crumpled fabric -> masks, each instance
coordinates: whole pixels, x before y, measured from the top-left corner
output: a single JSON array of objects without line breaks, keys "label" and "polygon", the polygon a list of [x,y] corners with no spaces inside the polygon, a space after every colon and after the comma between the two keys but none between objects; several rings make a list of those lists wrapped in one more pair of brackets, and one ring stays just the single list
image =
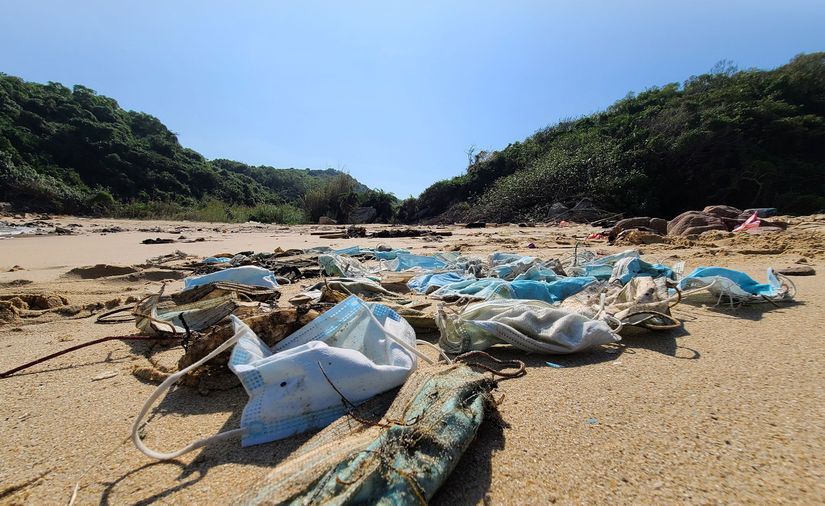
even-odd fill
[{"label": "crumpled fabric", "polygon": [[541,262],[537,258],[529,256],[503,252],[497,252],[490,255],[489,259],[490,267],[490,272],[500,279],[509,280],[513,280],[519,275],[529,270],[535,264]]},{"label": "crumpled fabric", "polygon": [[427,256],[423,255],[407,254],[397,254],[396,258],[387,262],[387,269],[397,272],[412,269],[432,270],[443,269],[447,267],[447,259],[440,255]]},{"label": "crumpled fabric", "polygon": [[[350,504],[409,505],[426,504],[447,478],[475,437],[484,417],[495,413],[495,404],[489,401],[496,384],[488,375],[473,371],[465,365],[451,364],[430,366],[414,371],[397,394],[389,398],[381,396],[360,406],[357,411],[358,417],[344,416],[310,438],[244,493],[230,502],[249,506],[261,504]],[[383,423],[370,423],[380,419]]]},{"label": "crumpled fabric", "polygon": [[370,298],[376,297],[397,298],[398,295],[386,289],[379,284],[372,280],[367,278],[328,278],[309,287],[300,294],[305,297],[316,302],[322,298],[322,289],[326,287],[330,289],[338,292]]},{"label": "crumpled fabric", "polygon": [[670,307],[671,297],[669,293],[666,279],[662,277],[656,278],[648,276],[633,278],[623,286],[608,283],[603,281],[589,286],[581,292],[561,303],[560,308],[581,314],[591,318],[600,318],[607,315],[619,320],[623,326],[639,325],[652,329],[669,328],[680,323],[671,316]]},{"label": "crumpled fabric", "polygon": [[552,281],[554,281],[560,278],[555,271],[540,264],[533,264],[529,269],[516,276],[514,280]]},{"label": "crumpled fabric", "polygon": [[679,281],[678,287],[682,292],[705,288],[713,295],[719,297],[727,296],[732,300],[743,302],[763,300],[767,298],[771,300],[781,300],[793,298],[793,294],[778,278],[771,267],[767,269],[767,283],[760,283],[743,272],[720,267],[699,267]]},{"label": "crumpled fabric", "polygon": [[[270,349],[249,327],[237,318],[233,319],[238,340],[232,351],[228,366],[239,378],[250,398],[243,411],[240,426],[246,429],[241,445],[246,446],[264,443],[325,426],[346,412],[347,408],[342,402],[342,396],[351,403],[358,404],[380,393],[401,385],[416,367],[416,357],[386,335],[388,331],[411,346],[415,347],[415,333],[408,323],[395,312],[383,305],[363,302],[352,295]],[[370,310],[377,320],[368,316]]]},{"label": "crumpled fabric", "polygon": [[570,276],[593,276],[600,280],[606,280],[610,279],[613,273],[613,266],[619,261],[626,258],[638,258],[640,254],[638,249],[629,249],[622,252],[611,255],[595,258],[593,253],[589,251],[580,252],[575,265],[566,265],[565,270]]},{"label": "crumpled fabric", "polygon": [[325,274],[329,276],[357,278],[358,277],[365,277],[373,273],[359,261],[357,259],[333,253],[319,255],[318,261]]},{"label": "crumpled fabric", "polygon": [[616,342],[621,339],[604,321],[591,319],[579,314],[556,308],[545,302],[534,300],[497,300],[472,304],[457,314],[450,314],[441,306],[436,314],[436,322],[440,332],[439,346],[449,353],[461,353],[477,350],[484,350],[496,344],[506,343],[526,352],[557,354],[569,354],[604,344]]},{"label": "crumpled fabric", "polygon": [[370,248],[363,248],[357,245],[340,249],[334,249],[327,247],[317,247],[306,251],[310,252],[328,254],[334,254],[346,256],[350,256],[364,254],[369,254],[380,260],[391,260],[396,258],[398,254],[410,254],[409,250],[403,249],[398,249],[382,250]]},{"label": "crumpled fabric", "polygon": [[626,257],[619,260],[614,264],[609,281],[612,283],[617,281],[623,285],[627,283],[632,279],[639,276],[664,277],[675,280],[675,275],[671,268],[661,264],[651,264],[642,260],[638,257]]},{"label": "crumpled fabric", "polygon": [[253,286],[259,286],[272,289],[280,287],[275,278],[274,273],[261,267],[251,266],[245,266],[230,268],[199,276],[189,277],[184,279],[184,289],[189,289],[214,282],[221,281],[233,282]]},{"label": "crumpled fabric", "polygon": [[507,299],[526,299],[539,300],[550,303],[558,302],[578,292],[588,285],[597,281],[592,277],[568,277],[549,282],[529,280],[523,280],[507,281],[495,278],[487,278],[476,280],[467,280],[444,286],[429,295],[434,299],[449,300],[467,299],[474,300]]},{"label": "crumpled fabric", "polygon": [[456,272],[430,272],[415,277],[408,281],[407,286],[412,291],[421,294],[428,294],[446,285],[463,281],[467,279],[466,275]]}]

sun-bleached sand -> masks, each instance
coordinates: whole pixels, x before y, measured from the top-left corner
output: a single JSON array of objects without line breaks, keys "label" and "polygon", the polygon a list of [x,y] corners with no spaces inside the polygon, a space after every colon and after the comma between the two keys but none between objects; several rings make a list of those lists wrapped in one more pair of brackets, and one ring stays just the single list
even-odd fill
[{"label": "sun-bleached sand", "polygon": [[[823,503],[825,497],[825,285],[821,279],[825,263],[825,217],[796,220],[787,233],[712,237],[640,246],[644,257],[668,263],[684,260],[688,270],[706,264],[742,269],[756,279],[764,280],[766,268],[808,264],[818,270],[817,276],[795,277],[797,302],[776,306],[762,304],[732,309],[699,302],[684,302],[673,309],[674,316],[685,321],[683,330],[625,336],[620,347],[567,356],[528,355],[505,348],[495,348],[494,356],[525,360],[527,376],[502,382],[494,393],[504,425],[486,420],[474,441],[433,501],[438,504],[633,503],[763,503],[768,502]],[[224,441],[168,462],[156,463],[135,449],[128,437],[136,413],[157,385],[137,378],[131,371],[150,362],[173,365],[183,351],[179,348],[160,349],[114,341],[68,354],[0,381],[0,502],[14,504],[66,504],[77,484],[76,503],[224,503],[246,490],[305,441],[307,435],[244,449],[237,440]],[[461,246],[461,253],[482,255],[501,249],[551,259],[571,250],[592,228],[494,226],[482,229],[443,228],[454,233],[440,241],[429,239],[322,239],[309,233],[330,227],[153,222],[57,217],[54,224],[79,224],[73,234],[0,239],[0,295],[52,294],[82,308],[99,303],[114,305],[158,291],[163,281],[145,277],[85,279],[64,276],[75,267],[98,264],[130,266],[178,250],[195,255],[322,246],[373,246],[384,243],[426,254]],[[237,426],[247,397],[240,386],[222,390],[175,389],[157,407],[147,427],[147,443],[168,450]],[[73,317],[45,312],[0,324],[0,371],[100,336],[134,334],[134,324],[100,325],[82,311]],[[143,245],[142,239],[185,237],[172,244]],[[281,304],[308,283],[306,279],[285,289]],[[596,243],[592,247],[609,253],[627,248]],[[183,282],[172,280],[166,290],[179,290]],[[102,233],[115,225],[125,231]],[[547,367],[548,360],[564,367]]]}]

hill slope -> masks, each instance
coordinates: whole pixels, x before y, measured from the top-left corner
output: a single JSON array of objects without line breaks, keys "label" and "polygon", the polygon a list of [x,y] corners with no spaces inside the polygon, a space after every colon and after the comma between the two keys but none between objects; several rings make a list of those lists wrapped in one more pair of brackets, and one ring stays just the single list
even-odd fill
[{"label": "hill slope", "polygon": [[722,203],[740,207],[773,206],[787,212],[807,213],[825,209],[825,52],[798,56],[786,65],[770,71],[728,69],[691,78],[681,85],[675,83],[626,97],[602,112],[549,127],[500,151],[481,154],[462,176],[437,182],[425,190],[418,199],[403,202],[403,219],[437,221],[542,219],[553,202],[570,203],[586,195],[605,208],[625,212],[669,217],[688,209]]},{"label": "hill slope", "polygon": [[[144,113],[123,110],[116,101],[77,84],[71,89],[58,83],[38,84],[0,73],[0,199],[24,208],[48,211],[85,212],[109,208],[121,202],[172,202],[179,206],[192,206],[209,198],[225,203],[252,206],[263,204],[298,203],[307,192],[344,173],[335,170],[279,169],[264,166],[256,167],[227,160],[208,161],[196,151],[182,147],[176,136],[156,118]],[[357,190],[369,190],[364,185],[354,182]]]}]

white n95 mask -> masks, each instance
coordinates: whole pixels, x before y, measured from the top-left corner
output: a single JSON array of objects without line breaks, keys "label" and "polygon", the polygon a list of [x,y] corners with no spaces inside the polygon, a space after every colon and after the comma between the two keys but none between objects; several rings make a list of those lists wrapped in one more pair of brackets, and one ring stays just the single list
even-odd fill
[{"label": "white n95 mask", "polygon": [[[249,327],[236,317],[231,316],[236,334],[201,360],[167,378],[147,400],[133,425],[132,435],[135,446],[150,457],[164,460],[173,458],[214,441],[241,435],[243,446],[260,444],[326,426],[347,411],[343,398],[353,404],[358,404],[376,395],[401,385],[416,366],[416,356],[425,358],[415,349],[416,339],[412,326],[391,309],[378,303],[367,303],[354,296],[350,296],[270,349]],[[238,376],[250,398],[243,411],[240,427],[193,443],[182,449],[168,453],[161,453],[146,447],[138,435],[138,429],[155,400],[183,375],[206,362],[234,344],[228,367]]]}]

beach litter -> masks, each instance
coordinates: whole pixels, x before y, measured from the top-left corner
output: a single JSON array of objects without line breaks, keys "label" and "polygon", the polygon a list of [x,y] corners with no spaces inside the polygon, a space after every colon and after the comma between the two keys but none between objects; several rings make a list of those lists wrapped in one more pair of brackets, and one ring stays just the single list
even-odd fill
[{"label": "beach litter", "polygon": [[[769,270],[767,283],[760,283],[741,272],[719,267],[701,267],[683,277],[683,263],[669,265],[644,257],[635,247],[612,255],[572,243],[570,249],[550,260],[502,250],[481,258],[450,251],[424,255],[389,246],[298,249],[217,254],[196,260],[182,253],[157,258],[154,265],[172,264],[192,272],[184,281],[184,290],[167,296],[162,291],[100,319],[132,318],[140,334],[93,340],[27,364],[23,368],[99,342],[134,339],[182,346],[176,367],[136,375],[161,382],[134,420],[131,439],[142,452],[156,459],[170,459],[224,438],[240,438],[242,446],[256,445],[315,430],[321,430],[238,499],[248,503],[272,502],[425,501],[432,497],[472,441],[483,418],[496,414],[491,395],[497,376],[518,377],[527,371],[520,362],[515,373],[502,373],[502,362],[487,354],[508,347],[511,353],[558,355],[597,349],[613,354],[622,353],[621,336],[628,327],[666,331],[682,324],[670,311],[675,304],[702,291],[735,304],[770,301],[774,304],[794,299],[795,286],[778,271]],[[163,452],[148,448],[142,438],[149,427],[143,422],[155,402],[176,382],[196,386],[208,370],[240,382],[249,396],[238,427],[194,442],[177,451]],[[644,244],[660,233],[662,225],[655,217],[617,222],[616,240]],[[100,265],[76,270],[71,276],[87,279],[123,275],[136,267]],[[284,285],[307,278],[312,280],[296,289],[286,308],[277,306]],[[705,213],[742,223],[760,215],[756,210],[745,220],[724,208]],[[417,339],[418,334],[437,334],[437,345]],[[91,378],[96,382],[116,376],[118,371],[108,371]],[[562,364],[543,360],[545,368],[565,368]],[[600,424],[593,416],[585,424]],[[357,229],[344,232],[362,237]]]},{"label": "beach litter", "polygon": [[[347,413],[299,447],[287,461],[277,466],[236,500],[242,504],[379,503],[390,501],[394,504],[425,504],[430,500],[452,471],[475,437],[484,418],[496,418],[497,412],[491,393],[496,388],[496,381],[481,373],[472,370],[475,357],[465,357],[473,365],[453,364],[421,367],[412,373],[387,409],[388,398],[380,397],[357,408],[350,407]],[[514,373],[496,372],[497,376],[516,377],[523,373],[523,364],[508,364],[519,368]]]},{"label": "beach litter", "polygon": [[[236,317],[232,318],[235,334],[203,358],[167,378],[147,400],[133,424],[132,434],[134,445],[148,456],[162,460],[171,459],[209,443],[231,436],[242,436],[242,446],[264,443],[325,426],[345,413],[350,406],[340,400],[345,399],[354,406],[380,393],[401,385],[416,366],[418,358],[429,359],[416,350],[415,331],[393,311],[379,304],[368,304],[352,296],[270,348],[253,331]],[[229,368],[238,376],[250,398],[241,418],[241,428],[197,441],[177,451],[163,453],[147,448],[138,433],[144,419],[155,400],[191,369],[195,368],[232,346]]]}]

